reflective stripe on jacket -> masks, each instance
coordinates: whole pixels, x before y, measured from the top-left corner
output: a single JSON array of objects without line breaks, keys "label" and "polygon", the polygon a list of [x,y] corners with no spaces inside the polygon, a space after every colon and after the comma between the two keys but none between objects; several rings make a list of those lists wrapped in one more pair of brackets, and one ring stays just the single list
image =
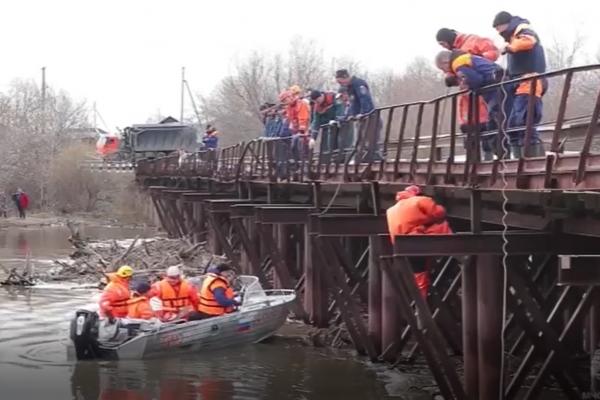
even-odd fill
[{"label": "reflective stripe on jacket", "polygon": [[175,289],[165,278],[159,282],[157,295],[162,301],[164,311],[179,311],[184,308],[192,306],[192,292],[194,289],[186,280],[182,280],[177,287],[177,292]]},{"label": "reflective stripe on jacket", "polygon": [[108,283],[103,292],[100,299],[100,315],[105,316],[109,314],[117,318],[122,318],[127,316],[130,297],[130,292],[127,281],[116,277]]}]

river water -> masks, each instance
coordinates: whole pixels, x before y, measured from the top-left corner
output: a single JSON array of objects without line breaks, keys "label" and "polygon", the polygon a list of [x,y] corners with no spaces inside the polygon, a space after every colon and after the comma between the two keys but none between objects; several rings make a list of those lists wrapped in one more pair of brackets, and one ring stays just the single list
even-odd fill
[{"label": "river water", "polygon": [[[100,399],[173,400],[196,399],[209,400],[260,399],[269,400],[390,399],[406,398],[390,395],[386,389],[395,385],[396,376],[385,371],[385,367],[376,367],[350,358],[347,354],[303,346],[295,341],[277,338],[265,343],[205,353],[140,361],[75,362],[68,348],[68,325],[71,312],[88,302],[95,291],[54,284],[31,289],[0,287],[0,396],[0,400],[42,399],[47,400],[60,399],[95,400]],[[70,251],[64,230],[57,228],[36,229],[13,229],[9,232],[0,230],[0,263],[22,259],[27,252],[39,259],[65,256]],[[127,238],[140,233],[136,232],[105,228],[95,231],[96,237]]]}]

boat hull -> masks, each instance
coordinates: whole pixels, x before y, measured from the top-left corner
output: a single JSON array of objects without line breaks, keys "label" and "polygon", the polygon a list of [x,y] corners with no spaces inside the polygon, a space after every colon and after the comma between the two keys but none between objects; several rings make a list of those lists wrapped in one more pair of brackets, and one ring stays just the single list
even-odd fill
[{"label": "boat hull", "polygon": [[133,359],[148,358],[180,352],[196,352],[259,342],[271,336],[285,323],[288,313],[288,304],[283,303],[267,308],[238,312],[198,321],[194,321],[162,327],[155,332],[145,333],[130,340],[115,348],[100,346],[108,353],[114,353],[118,359]]}]

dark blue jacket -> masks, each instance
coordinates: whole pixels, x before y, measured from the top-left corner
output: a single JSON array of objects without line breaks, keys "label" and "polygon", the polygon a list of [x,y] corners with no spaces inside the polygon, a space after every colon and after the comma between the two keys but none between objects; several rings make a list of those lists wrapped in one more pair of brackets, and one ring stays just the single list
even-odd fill
[{"label": "dark blue jacket", "polygon": [[375,108],[368,84],[365,80],[353,76],[348,87],[348,93],[351,97],[351,104],[349,114],[350,116],[354,116],[358,114],[366,114],[374,110]]},{"label": "dark blue jacket", "polygon": [[523,50],[517,50],[513,51],[509,48],[507,52],[507,63],[508,75],[512,78],[531,73],[542,73],[546,72],[546,62],[544,49],[536,32],[532,30],[529,25],[529,21],[517,16],[513,16],[506,31],[502,35],[505,40],[512,46],[519,35],[528,35],[536,38],[536,43],[531,49]]},{"label": "dark blue jacket", "polygon": [[217,149],[218,143],[218,137],[215,135],[205,135],[202,140],[206,149],[210,149],[214,150]]},{"label": "dark blue jacket", "polygon": [[282,138],[289,137],[293,134],[292,133],[290,129],[290,124],[288,119],[286,118],[279,118],[279,121],[278,128],[276,136]]},{"label": "dark blue jacket", "polygon": [[278,122],[279,117],[269,116],[271,117],[267,117],[265,121],[264,134],[265,137],[276,137],[279,128],[278,126],[280,122]]},{"label": "dark blue jacket", "polygon": [[496,82],[496,73],[499,67],[498,65],[482,57],[459,51],[454,51],[451,58],[451,71],[461,79],[463,80],[470,90],[477,90],[485,86],[492,84]]}]

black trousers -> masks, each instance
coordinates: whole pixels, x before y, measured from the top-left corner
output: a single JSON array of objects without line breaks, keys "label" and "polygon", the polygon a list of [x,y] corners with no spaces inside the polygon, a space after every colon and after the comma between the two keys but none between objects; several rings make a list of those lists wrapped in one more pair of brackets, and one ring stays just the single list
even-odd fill
[{"label": "black trousers", "polygon": [[188,314],[187,319],[189,321],[201,320],[213,317],[215,316],[211,315],[201,312],[197,311],[193,311]]}]

